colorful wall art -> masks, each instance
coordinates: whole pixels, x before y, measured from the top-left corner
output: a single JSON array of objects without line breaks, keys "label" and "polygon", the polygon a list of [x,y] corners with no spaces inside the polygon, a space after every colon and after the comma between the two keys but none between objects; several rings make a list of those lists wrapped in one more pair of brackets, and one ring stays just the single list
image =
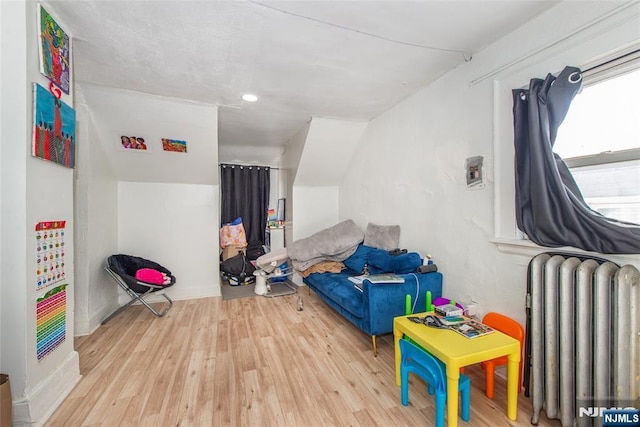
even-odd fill
[{"label": "colorful wall art", "polygon": [[36,290],[44,289],[66,279],[65,268],[65,229],[66,221],[49,221],[37,223],[35,227],[36,243]]},{"label": "colorful wall art", "polygon": [[41,5],[38,9],[39,35],[40,41],[39,45],[40,59],[40,72],[67,94],[69,94],[71,77],[70,76],[71,63],[70,62],[70,38],[66,33]]},{"label": "colorful wall art", "polygon": [[186,141],[169,139],[165,138],[162,138],[162,146],[164,151],[180,152],[185,153],[187,152],[187,148]]},{"label": "colorful wall art", "polygon": [[135,150],[150,151],[146,143],[144,138],[140,137],[132,136],[124,136],[124,135],[120,137],[121,144],[121,148],[128,150]]},{"label": "colorful wall art", "polygon": [[37,336],[37,358],[39,362],[66,340],[66,284],[52,289],[46,293],[43,297],[37,299],[36,314]]},{"label": "colorful wall art", "polygon": [[39,84],[34,83],[34,118],[32,156],[51,161],[69,168],[75,168],[75,111]]}]

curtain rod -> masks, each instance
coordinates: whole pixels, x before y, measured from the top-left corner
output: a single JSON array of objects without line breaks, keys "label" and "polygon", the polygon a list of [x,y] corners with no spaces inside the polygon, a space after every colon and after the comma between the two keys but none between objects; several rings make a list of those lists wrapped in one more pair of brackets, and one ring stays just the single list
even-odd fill
[{"label": "curtain rod", "polygon": [[219,163],[219,167],[230,166],[249,167],[256,167],[267,168],[275,170],[280,170],[280,168],[266,165],[247,164],[243,164],[223,163]]},{"label": "curtain rod", "polygon": [[[530,59],[556,46],[560,45],[564,42],[569,41],[575,36],[579,34],[625,9],[634,5],[637,2],[627,2],[587,23],[574,30],[569,34],[557,40],[553,41],[533,50],[522,56],[494,69],[494,70],[487,73],[474,79],[469,84],[469,88],[485,80],[493,77],[514,66]],[[613,25],[609,25],[608,28],[619,26],[621,24],[617,23]]]},{"label": "curtain rod", "polygon": [[[582,71],[583,74],[586,73],[596,70],[603,67],[631,56],[636,56],[639,52],[640,54],[640,49],[637,49],[633,51],[619,56],[594,66]],[[628,60],[632,61],[637,58],[632,58]],[[626,60],[623,64],[627,62]]]}]

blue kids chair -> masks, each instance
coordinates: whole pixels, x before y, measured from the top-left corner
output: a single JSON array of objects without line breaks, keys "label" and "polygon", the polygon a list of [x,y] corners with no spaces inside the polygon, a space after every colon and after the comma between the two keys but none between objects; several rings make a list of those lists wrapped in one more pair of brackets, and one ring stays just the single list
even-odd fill
[{"label": "blue kids chair", "polygon": [[[444,427],[444,415],[447,392],[447,381],[444,364],[432,355],[416,345],[404,339],[400,339],[401,364],[400,368],[401,376],[401,401],[404,406],[408,406],[408,382],[409,372],[419,376],[427,382],[429,394],[435,393],[436,403],[436,427]],[[461,416],[464,421],[469,421],[470,415],[470,382],[468,377],[460,373],[459,384],[459,391],[461,395]]]}]

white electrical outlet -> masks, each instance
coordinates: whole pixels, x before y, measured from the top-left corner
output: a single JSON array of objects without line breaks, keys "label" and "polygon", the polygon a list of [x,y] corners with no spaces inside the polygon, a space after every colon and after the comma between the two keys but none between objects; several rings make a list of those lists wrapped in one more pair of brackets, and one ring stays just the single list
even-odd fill
[{"label": "white electrical outlet", "polygon": [[479,308],[479,304],[474,301],[472,301],[466,305],[466,315],[472,317],[477,316],[480,312]]}]

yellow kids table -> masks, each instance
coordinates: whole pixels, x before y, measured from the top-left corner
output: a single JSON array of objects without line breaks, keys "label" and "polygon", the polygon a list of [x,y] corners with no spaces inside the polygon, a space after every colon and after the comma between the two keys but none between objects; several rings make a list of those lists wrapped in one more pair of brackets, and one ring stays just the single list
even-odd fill
[{"label": "yellow kids table", "polygon": [[[401,386],[400,370],[401,356],[400,358],[399,340],[405,336],[411,338],[414,342],[445,363],[447,379],[447,410],[448,426],[456,427],[458,419],[458,389],[459,371],[461,367],[504,356],[508,356],[507,375],[507,415],[509,419],[516,420],[517,416],[518,378],[518,371],[520,359],[520,345],[517,340],[498,331],[482,336],[471,339],[465,337],[451,330],[434,328],[408,320],[406,315],[394,318],[395,372],[397,385]],[[411,315],[423,317],[425,313]]]}]

